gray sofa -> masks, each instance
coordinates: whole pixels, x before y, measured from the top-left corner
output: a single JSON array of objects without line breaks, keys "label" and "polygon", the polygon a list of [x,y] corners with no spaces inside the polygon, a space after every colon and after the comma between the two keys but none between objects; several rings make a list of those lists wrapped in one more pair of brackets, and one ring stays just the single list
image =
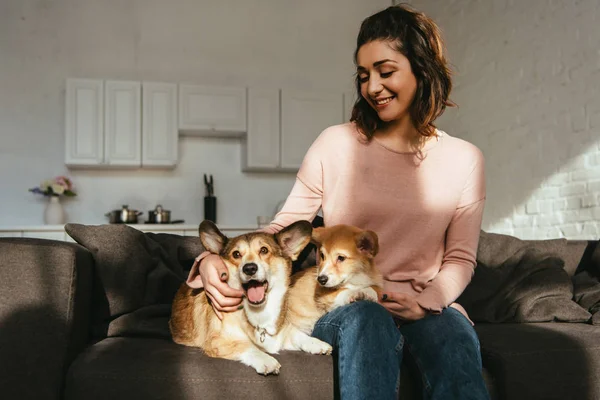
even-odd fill
[{"label": "gray sofa", "polygon": [[[0,391],[2,399],[218,399],[225,398],[266,399],[330,399],[334,397],[334,363],[332,357],[290,352],[277,355],[283,367],[279,376],[263,377],[237,362],[207,358],[200,350],[177,345],[170,341],[167,324],[171,300],[196,255],[203,251],[197,238],[145,233],[120,225],[85,226],[68,224],[67,231],[79,244],[37,239],[0,238]],[[461,300],[474,320],[480,337],[485,379],[494,399],[600,399],[600,328],[596,326],[600,264],[600,248],[597,241],[521,241],[512,237],[482,233],[476,276]],[[408,365],[402,372],[401,399],[419,398],[419,382]]]}]

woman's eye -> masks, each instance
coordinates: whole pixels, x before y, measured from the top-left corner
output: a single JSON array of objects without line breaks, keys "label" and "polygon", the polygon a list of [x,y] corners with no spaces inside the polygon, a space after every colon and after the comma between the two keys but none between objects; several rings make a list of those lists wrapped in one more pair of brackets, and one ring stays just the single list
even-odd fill
[{"label": "woman's eye", "polygon": [[364,83],[368,81],[369,77],[367,76],[359,76],[358,79],[360,83]]},{"label": "woman's eye", "polygon": [[261,254],[266,254],[268,253],[268,249],[267,248],[263,246],[262,248],[261,246],[260,253]]},{"label": "woman's eye", "polygon": [[380,75],[382,78],[386,78],[390,77],[393,73],[393,71],[389,71],[391,72],[381,72]]},{"label": "woman's eye", "polygon": [[337,260],[339,261],[337,262],[341,262],[345,261],[346,257],[342,255],[338,255]]},{"label": "woman's eye", "polygon": [[241,258],[241,253],[237,250],[233,252],[232,255],[234,259],[238,259]]}]

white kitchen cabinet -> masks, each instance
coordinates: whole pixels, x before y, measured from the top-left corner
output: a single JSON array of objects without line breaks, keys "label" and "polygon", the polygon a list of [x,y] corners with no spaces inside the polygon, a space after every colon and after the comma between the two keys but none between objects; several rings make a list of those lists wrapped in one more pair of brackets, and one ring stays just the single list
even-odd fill
[{"label": "white kitchen cabinet", "polygon": [[[63,225],[44,225],[40,226],[22,226],[0,227],[0,237],[14,237],[37,238],[71,242],[75,242],[65,231]],[[191,236],[198,237],[198,225],[194,224],[166,224],[162,225],[144,224],[130,224],[129,226],[143,232],[162,233],[185,236]],[[219,227],[222,233],[229,237],[232,237],[257,230],[256,226],[245,226],[235,225],[233,226],[223,226]]]},{"label": "white kitchen cabinet", "polygon": [[143,167],[172,167],[176,166],[178,158],[177,100],[177,84],[144,82],[142,88],[142,159],[141,163]]},{"label": "white kitchen cabinet", "polygon": [[141,82],[127,81],[106,81],[105,86],[105,152],[104,163],[113,166],[130,166],[137,167],[141,166]]},{"label": "white kitchen cabinet", "polygon": [[66,133],[65,144],[65,163],[70,166],[95,166],[104,163],[104,85],[102,80],[80,79],[67,79],[66,86],[65,129]]},{"label": "white kitchen cabinet", "polygon": [[325,129],[330,126],[342,123],[344,116],[344,96],[340,94],[291,90],[282,90],[254,89],[250,88],[248,92],[248,132],[242,143],[243,171],[285,171],[292,172],[298,170],[307,151],[318,135]]},{"label": "white kitchen cabinet", "polygon": [[247,95],[245,87],[233,87],[179,84],[179,130],[181,134],[190,135],[219,137],[230,136],[240,136],[246,132],[246,111]]},{"label": "white kitchen cabinet", "polygon": [[128,81],[109,81],[82,79],[68,79],[66,95],[66,147],[65,164],[74,167],[172,167],[177,164],[178,152],[177,104],[177,84]]},{"label": "white kitchen cabinet", "polygon": [[21,231],[13,231],[8,230],[4,231],[0,231],[0,237],[21,237],[23,236],[23,232]]},{"label": "white kitchen cabinet", "polygon": [[36,238],[52,240],[65,241],[67,236],[68,236],[64,230],[59,230],[55,231],[24,231],[22,237],[29,238]]},{"label": "white kitchen cabinet", "polygon": [[248,131],[246,136],[242,140],[242,165],[244,171],[249,171],[274,170],[280,168],[280,93],[279,89],[266,89],[250,88],[248,91]]},{"label": "white kitchen cabinet", "polygon": [[328,127],[342,123],[344,118],[343,101],[343,94],[309,91],[289,90],[284,89],[281,93],[281,144],[280,165],[283,170],[298,170],[308,149],[321,132]]},{"label": "white kitchen cabinet", "polygon": [[142,230],[142,231],[147,233],[162,234],[170,234],[175,235],[184,236],[184,230],[165,230],[157,229],[153,229],[151,230]]}]

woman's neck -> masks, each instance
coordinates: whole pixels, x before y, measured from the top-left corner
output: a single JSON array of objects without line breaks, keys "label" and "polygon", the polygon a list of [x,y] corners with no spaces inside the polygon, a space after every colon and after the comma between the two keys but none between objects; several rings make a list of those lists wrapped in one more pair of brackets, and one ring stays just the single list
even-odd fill
[{"label": "woman's neck", "polygon": [[421,135],[408,117],[404,119],[389,122],[375,132],[374,137],[377,140],[388,148],[398,152],[414,152],[422,149],[429,138]]}]

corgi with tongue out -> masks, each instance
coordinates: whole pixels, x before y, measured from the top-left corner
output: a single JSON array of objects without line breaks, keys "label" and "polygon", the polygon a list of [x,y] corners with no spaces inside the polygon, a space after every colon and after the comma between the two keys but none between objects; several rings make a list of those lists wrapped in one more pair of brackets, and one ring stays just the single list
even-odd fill
[{"label": "corgi with tongue out", "polygon": [[173,339],[176,343],[202,348],[208,356],[236,360],[254,368],[260,374],[279,374],[280,363],[267,353],[277,353],[282,350],[298,350],[316,354],[330,354],[332,350],[330,345],[310,336],[288,321],[288,293],[292,264],[311,239],[312,227],[309,221],[297,221],[274,235],[261,232],[252,232],[229,239],[221,233],[213,222],[206,220],[199,225],[199,237],[205,249],[221,257],[228,269],[229,286],[245,291],[242,310],[224,314],[221,321],[215,314],[204,291],[182,284],[173,301],[172,314],[169,324]]}]

